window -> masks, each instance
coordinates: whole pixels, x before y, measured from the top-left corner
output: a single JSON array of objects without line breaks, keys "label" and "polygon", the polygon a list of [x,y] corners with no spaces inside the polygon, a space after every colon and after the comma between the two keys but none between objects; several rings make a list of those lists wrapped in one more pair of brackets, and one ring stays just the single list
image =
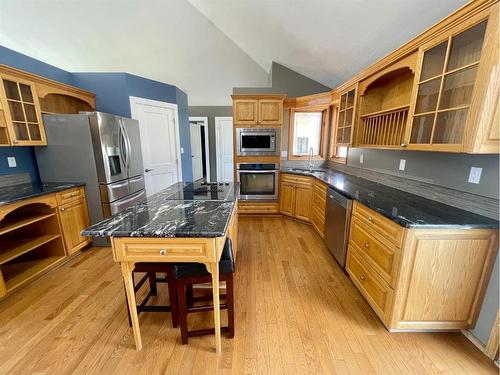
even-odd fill
[{"label": "window", "polygon": [[312,148],[312,157],[315,159],[324,159],[324,142],[326,137],[324,133],[325,125],[328,114],[328,110],[310,111],[299,111],[291,110],[290,118],[289,159],[297,159],[308,158]]}]

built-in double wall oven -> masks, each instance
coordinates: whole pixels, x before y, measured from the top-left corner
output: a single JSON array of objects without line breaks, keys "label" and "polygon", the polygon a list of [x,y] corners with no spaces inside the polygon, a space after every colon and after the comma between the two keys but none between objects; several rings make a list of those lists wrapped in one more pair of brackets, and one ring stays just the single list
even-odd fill
[{"label": "built-in double wall oven", "polygon": [[278,179],[279,175],[278,164],[272,163],[237,163],[237,178],[240,185],[240,199],[245,200],[268,199],[278,199]]},{"label": "built-in double wall oven", "polygon": [[236,137],[237,155],[241,156],[276,155],[280,155],[280,128],[236,128]]}]

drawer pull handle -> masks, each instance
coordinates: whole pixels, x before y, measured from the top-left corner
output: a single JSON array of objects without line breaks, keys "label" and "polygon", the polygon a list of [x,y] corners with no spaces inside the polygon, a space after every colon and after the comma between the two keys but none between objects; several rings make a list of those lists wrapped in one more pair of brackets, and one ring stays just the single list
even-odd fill
[{"label": "drawer pull handle", "polygon": [[65,211],[65,208],[62,208],[59,210],[64,211]]},{"label": "drawer pull handle", "polygon": [[374,219],[370,216],[368,216],[368,221],[372,222],[373,220]]},{"label": "drawer pull handle", "polygon": [[159,254],[163,256],[167,254],[167,250],[165,249],[160,249]]},{"label": "drawer pull handle", "polygon": [[74,192],[70,195],[72,196],[76,196],[77,194],[78,193]]},{"label": "drawer pull handle", "polygon": [[363,281],[367,280],[366,279],[366,276],[360,275],[360,279]]},{"label": "drawer pull handle", "polygon": [[364,244],[365,248],[369,248],[370,247],[369,243],[366,243]]}]

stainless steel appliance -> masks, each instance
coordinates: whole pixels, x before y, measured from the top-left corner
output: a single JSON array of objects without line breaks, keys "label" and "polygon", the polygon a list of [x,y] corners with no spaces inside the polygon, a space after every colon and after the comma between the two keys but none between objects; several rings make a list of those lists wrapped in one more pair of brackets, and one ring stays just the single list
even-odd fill
[{"label": "stainless steel appliance", "polygon": [[280,129],[276,128],[236,128],[236,137],[237,155],[243,156],[254,155],[280,155]]},{"label": "stainless steel appliance", "polygon": [[259,163],[237,163],[237,179],[240,184],[240,189],[239,198],[243,200],[260,199],[278,199],[278,178],[279,174],[278,165],[273,163],[267,163],[263,164]]},{"label": "stainless steel appliance", "polygon": [[101,112],[92,112],[72,115],[42,115],[48,142],[48,146],[35,148],[36,156],[41,180],[49,181],[85,182],[87,198],[91,223],[95,223],[110,215],[121,211],[128,207],[145,199],[143,168],[139,128],[138,121]]},{"label": "stainless steel appliance", "polygon": [[345,268],[348,240],[349,226],[352,207],[352,200],[335,191],[331,188],[329,188],[327,194],[326,218],[325,223],[325,241],[329,249],[341,267]]}]

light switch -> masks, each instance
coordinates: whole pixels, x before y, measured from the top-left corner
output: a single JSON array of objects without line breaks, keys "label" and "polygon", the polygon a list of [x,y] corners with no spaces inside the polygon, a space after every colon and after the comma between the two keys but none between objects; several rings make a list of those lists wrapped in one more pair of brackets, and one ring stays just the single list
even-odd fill
[{"label": "light switch", "polygon": [[364,161],[364,155],[362,154],[360,154],[359,161],[361,163],[365,162]]},{"label": "light switch", "polygon": [[16,167],[17,165],[15,157],[7,157],[8,165],[10,167]]},{"label": "light switch", "polygon": [[184,154],[184,149],[182,146],[180,149],[181,154]]},{"label": "light switch", "polygon": [[403,171],[405,170],[406,160],[404,159],[400,159],[399,168],[399,170]]},{"label": "light switch", "polygon": [[469,176],[468,181],[470,183],[479,184],[481,176],[482,170],[482,168],[478,167],[471,167]]}]

